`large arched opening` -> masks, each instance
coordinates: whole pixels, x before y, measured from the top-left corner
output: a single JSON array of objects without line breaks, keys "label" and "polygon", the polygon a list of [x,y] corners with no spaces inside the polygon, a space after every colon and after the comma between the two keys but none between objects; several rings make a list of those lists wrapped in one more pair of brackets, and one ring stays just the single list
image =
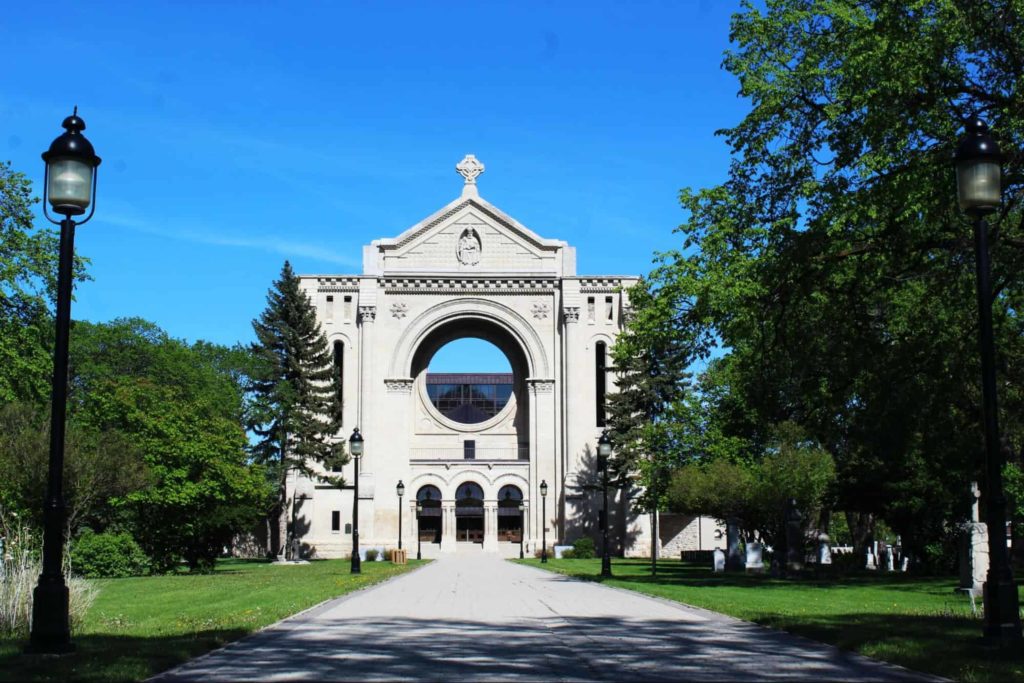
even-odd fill
[{"label": "large arched opening", "polygon": [[425,335],[413,354],[411,369],[420,402],[438,437],[425,439],[414,447],[413,458],[452,460],[525,460],[529,459],[528,396],[526,379],[529,375],[529,362],[519,342],[504,328],[488,320],[470,317],[450,319]]}]

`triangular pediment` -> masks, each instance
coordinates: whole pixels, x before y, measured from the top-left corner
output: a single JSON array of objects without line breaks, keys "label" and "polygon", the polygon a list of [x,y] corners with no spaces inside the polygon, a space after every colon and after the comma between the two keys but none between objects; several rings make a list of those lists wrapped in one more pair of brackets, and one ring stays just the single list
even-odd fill
[{"label": "triangular pediment", "polygon": [[541,275],[554,276],[573,275],[575,271],[575,251],[563,241],[542,238],[479,196],[463,196],[392,239],[375,240],[368,248],[363,262],[367,274],[388,275],[460,274],[465,275]]}]

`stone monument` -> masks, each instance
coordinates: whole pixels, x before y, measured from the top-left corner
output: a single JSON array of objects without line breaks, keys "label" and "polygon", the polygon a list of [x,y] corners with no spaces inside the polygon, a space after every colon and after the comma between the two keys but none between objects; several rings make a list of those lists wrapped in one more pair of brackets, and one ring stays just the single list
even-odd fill
[{"label": "stone monument", "polygon": [[739,526],[736,519],[728,519],[726,528],[727,544],[727,552],[725,568],[728,571],[744,571],[744,559],[740,549],[740,539]]},{"label": "stone monument", "polygon": [[972,502],[971,511],[971,521],[965,524],[961,540],[960,565],[960,590],[967,592],[974,596],[981,596],[989,567],[988,538],[987,525],[980,521],[979,506],[980,491],[977,482],[972,482],[971,487]]},{"label": "stone monument", "polygon": [[764,568],[763,559],[763,547],[761,543],[756,541],[748,541],[746,544],[746,561],[745,566],[747,571],[758,573],[763,572]]},{"label": "stone monument", "polygon": [[726,567],[726,553],[720,548],[716,548],[713,552],[713,569],[715,573],[720,573],[725,571]]},{"label": "stone monument", "polygon": [[818,536],[818,550],[817,557],[819,565],[828,565],[832,564],[832,559],[830,547],[830,538],[827,533],[822,532]]}]

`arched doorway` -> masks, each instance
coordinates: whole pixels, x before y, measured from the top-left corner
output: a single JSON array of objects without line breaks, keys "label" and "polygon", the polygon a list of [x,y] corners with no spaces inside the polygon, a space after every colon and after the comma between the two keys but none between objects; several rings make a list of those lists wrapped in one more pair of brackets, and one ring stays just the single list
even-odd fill
[{"label": "arched doorway", "polygon": [[498,542],[521,543],[523,530],[523,496],[521,490],[513,485],[506,485],[500,489],[498,497]]},{"label": "arched doorway", "polygon": [[420,541],[430,543],[440,543],[442,535],[441,491],[433,485],[424,485],[417,491],[418,517],[418,532]]},{"label": "arched doorway", "polygon": [[475,482],[467,482],[460,485],[457,490],[455,510],[456,520],[456,541],[483,543],[484,533],[483,489]]}]

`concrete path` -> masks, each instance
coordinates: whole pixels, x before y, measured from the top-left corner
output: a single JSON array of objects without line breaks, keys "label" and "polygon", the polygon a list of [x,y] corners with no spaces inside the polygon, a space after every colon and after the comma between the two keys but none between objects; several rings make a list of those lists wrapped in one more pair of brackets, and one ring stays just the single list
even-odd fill
[{"label": "concrete path", "polygon": [[332,601],[154,678],[161,683],[184,681],[391,680],[562,680],[566,681],[637,680],[696,681],[773,680],[914,681],[939,680],[700,609],[689,608],[511,563],[486,554],[449,556],[385,584]]}]

